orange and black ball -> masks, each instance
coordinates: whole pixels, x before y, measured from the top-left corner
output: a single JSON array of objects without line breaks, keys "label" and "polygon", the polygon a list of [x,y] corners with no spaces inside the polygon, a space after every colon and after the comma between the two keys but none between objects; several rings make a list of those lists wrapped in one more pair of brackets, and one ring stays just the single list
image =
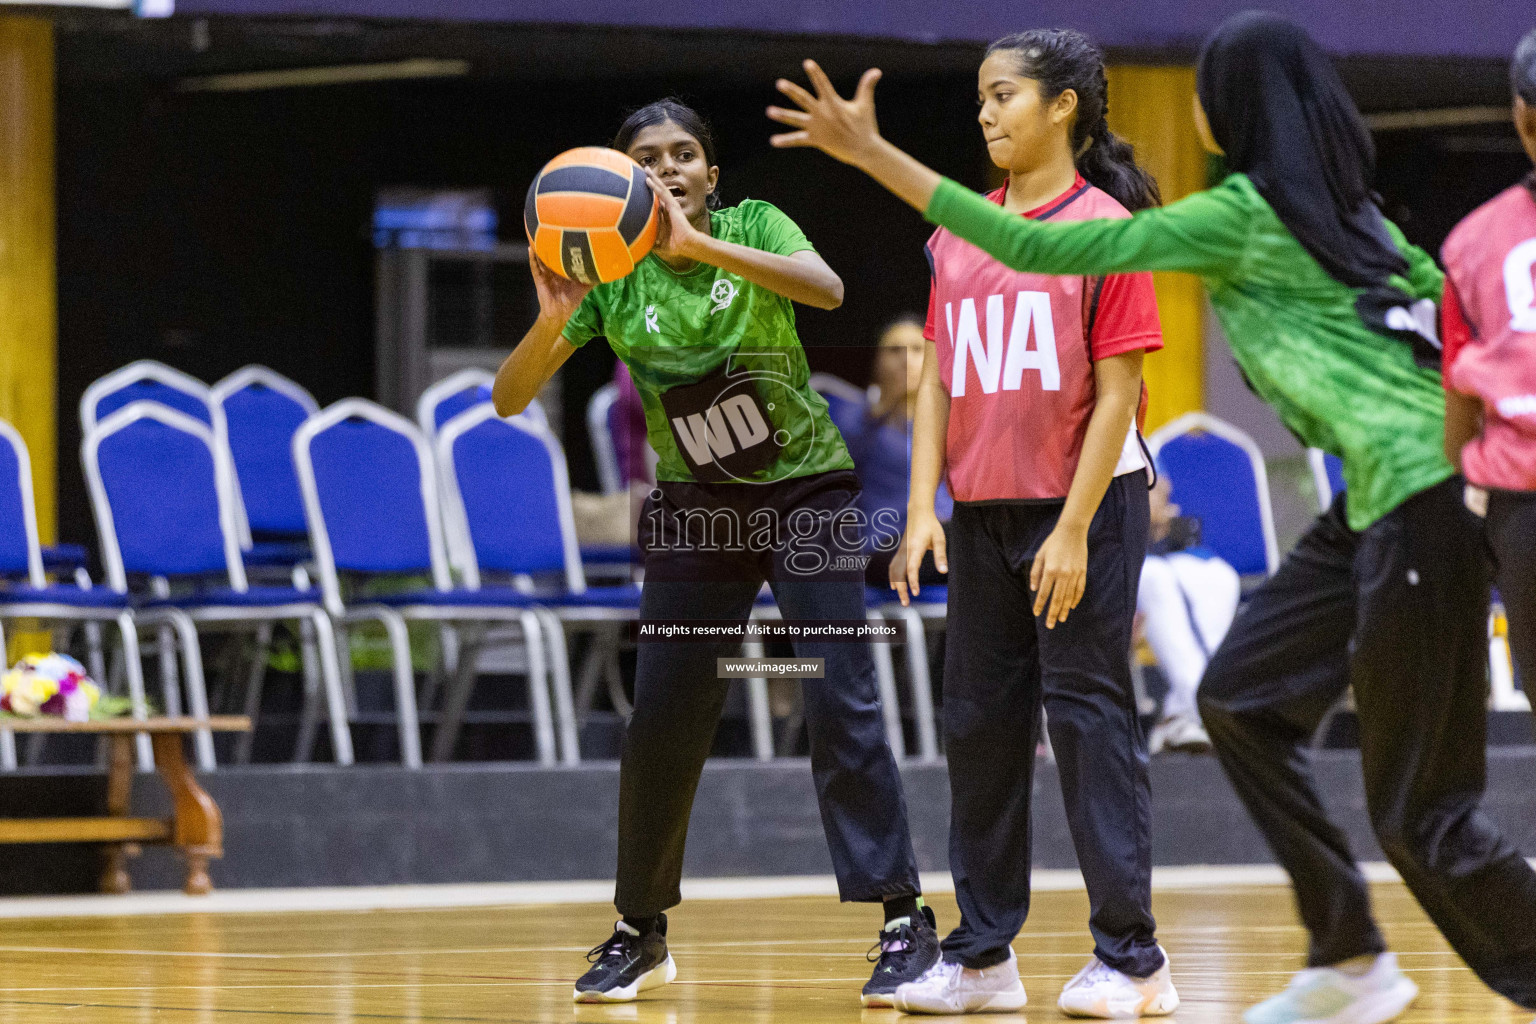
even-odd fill
[{"label": "orange and black ball", "polygon": [[580,147],[561,154],[545,165],[528,190],[525,206],[525,226],[533,251],[544,264],[566,278],[592,285],[615,280],[629,274],[655,243],[659,222],[659,203],[647,183],[643,169],[621,151],[599,147]]}]

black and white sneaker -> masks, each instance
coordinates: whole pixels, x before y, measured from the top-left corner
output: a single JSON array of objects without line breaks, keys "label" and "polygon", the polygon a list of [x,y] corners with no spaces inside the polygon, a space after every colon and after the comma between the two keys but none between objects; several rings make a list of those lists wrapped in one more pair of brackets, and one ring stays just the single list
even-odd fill
[{"label": "black and white sneaker", "polygon": [[611,938],[590,950],[586,958],[594,965],[575,983],[574,1001],[609,1003],[634,1001],[640,992],[673,982],[678,972],[666,946],[666,916],[659,915],[656,929],[643,936],[620,919]]},{"label": "black and white sneaker", "polygon": [[893,996],[898,986],[917,979],[940,960],[940,948],[933,911],[924,905],[916,921],[902,917],[883,929],[875,946],[871,947],[867,958],[876,963],[872,976],[862,990],[861,1003],[866,1007],[894,1007]]}]

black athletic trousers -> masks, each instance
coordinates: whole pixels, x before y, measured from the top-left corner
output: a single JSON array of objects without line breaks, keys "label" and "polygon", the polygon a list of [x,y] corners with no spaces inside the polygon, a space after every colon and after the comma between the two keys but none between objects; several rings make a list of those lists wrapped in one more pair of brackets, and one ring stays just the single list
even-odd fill
[{"label": "black athletic trousers", "polygon": [[1521,677],[1521,683],[1528,696],[1536,695],[1536,492],[1490,491],[1485,528],[1495,568],[1495,582],[1506,611],[1512,657]]},{"label": "black athletic trousers", "polygon": [[[717,678],[717,657],[740,657],[739,642],[646,641],[639,644],[633,715],[627,727],[621,762],[616,907],[622,915],[648,918],[679,903],[685,841],[693,800],[727,694],[728,681]],[[776,507],[787,518],[797,509],[833,513],[853,503],[859,483],[852,473],[832,473],[770,485],[663,485],[666,497],[648,499],[640,517],[646,576],[641,601],[641,620],[745,620],[766,577],[785,620],[865,621],[864,584],[860,569],[839,569],[807,574],[796,570],[795,554],[836,549],[825,518],[821,533],[802,536],[792,550],[762,552],[721,550],[678,550],[679,533],[669,533],[673,547],[659,549],[652,531],[659,521],[667,531],[679,531],[678,512],[687,509],[730,509],[744,519],[762,507]],[[824,678],[801,681],[814,785],[842,901],[869,901],[921,892],[901,782],[885,731],[868,643],[805,641],[794,643],[796,657],[824,659]],[[701,516],[691,519],[690,532],[701,525]],[[724,517],[704,527],[717,529]]]},{"label": "black athletic trousers", "polygon": [[1368,891],[1342,833],[1329,822],[1309,778],[1305,748],[1323,716],[1352,683],[1359,720],[1365,793],[1371,824],[1385,854],[1452,946],[1490,987],[1524,1006],[1536,1008],[1536,874],[1478,808],[1485,786],[1487,574],[1480,527],[1463,503],[1459,476],[1421,492],[1360,533],[1348,529],[1341,495],[1243,609],[1207,668],[1199,693],[1199,707],[1223,767],[1273,851],[1292,878],[1300,914],[1310,933],[1309,965],[1322,966],[1385,950],[1371,914]]},{"label": "black athletic trousers", "polygon": [[956,504],[949,532],[948,633],[943,718],[952,800],[950,863],[963,920],[942,943],[946,958],[977,969],[1007,960],[1009,945],[1025,922],[1030,904],[1030,825],[1032,785],[1042,701],[1058,765],[1068,821],[1090,900],[1090,926],[1101,961],[1136,978],[1151,975],[1163,964],[1150,907],[1150,796],[1145,743],[1136,710],[1129,660],[1136,595],[1148,538],[1149,506],[1145,474],[1133,473],[1114,479],[1090,526],[1088,578],[1082,602],[1052,630],[1033,615],[1029,576],[1032,560],[1058,520],[1062,504]]}]

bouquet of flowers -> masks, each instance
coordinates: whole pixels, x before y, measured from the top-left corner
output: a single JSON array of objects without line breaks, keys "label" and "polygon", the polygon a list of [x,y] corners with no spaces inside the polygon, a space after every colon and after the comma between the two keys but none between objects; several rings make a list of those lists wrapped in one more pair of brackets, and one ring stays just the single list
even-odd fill
[{"label": "bouquet of flowers", "polygon": [[121,713],[114,706],[122,700],[107,698],[113,709],[104,708],[100,687],[89,678],[83,666],[73,658],[55,653],[46,655],[27,655],[0,678],[0,711],[23,717],[50,715],[81,722],[103,714]]}]

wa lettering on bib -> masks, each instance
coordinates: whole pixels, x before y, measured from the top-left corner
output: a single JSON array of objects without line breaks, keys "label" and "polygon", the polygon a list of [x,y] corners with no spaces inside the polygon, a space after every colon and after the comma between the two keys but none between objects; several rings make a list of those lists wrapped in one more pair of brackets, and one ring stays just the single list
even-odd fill
[{"label": "wa lettering on bib", "polygon": [[[954,303],[946,303],[946,321],[955,352],[955,366],[952,372],[952,397],[964,397],[967,379],[967,363],[974,365],[983,391],[990,395],[998,389],[1000,369],[1002,389],[1014,391],[1021,389],[1025,369],[1038,372],[1039,387],[1045,391],[1060,391],[1061,377],[1049,293],[1019,291],[1015,302],[1011,328],[1007,334],[1006,357],[1003,353],[1005,296],[989,295],[986,300],[986,345],[983,349],[974,299],[966,298],[961,301],[958,330],[955,325]],[[1033,349],[1028,342],[1032,332],[1036,341]]]},{"label": "wa lettering on bib", "polygon": [[[941,378],[951,399],[946,447],[946,470],[952,494],[959,501],[1047,500],[1064,498],[1069,491],[1095,401],[1094,359],[1136,348],[1148,349],[1162,346],[1150,275],[1118,275],[1109,279],[1024,273],[1010,269],[979,249],[940,228],[926,247],[934,275],[926,334],[935,344]],[[1030,215],[1078,219],[1128,216],[1118,202],[1080,180],[1071,192]],[[1123,449],[1117,475],[1146,467],[1134,424]],[[1117,348],[1102,351],[1093,325],[1104,315],[1112,318]],[[1134,309],[1109,308],[1103,299]],[[1001,203],[1002,189],[990,197]]]}]

